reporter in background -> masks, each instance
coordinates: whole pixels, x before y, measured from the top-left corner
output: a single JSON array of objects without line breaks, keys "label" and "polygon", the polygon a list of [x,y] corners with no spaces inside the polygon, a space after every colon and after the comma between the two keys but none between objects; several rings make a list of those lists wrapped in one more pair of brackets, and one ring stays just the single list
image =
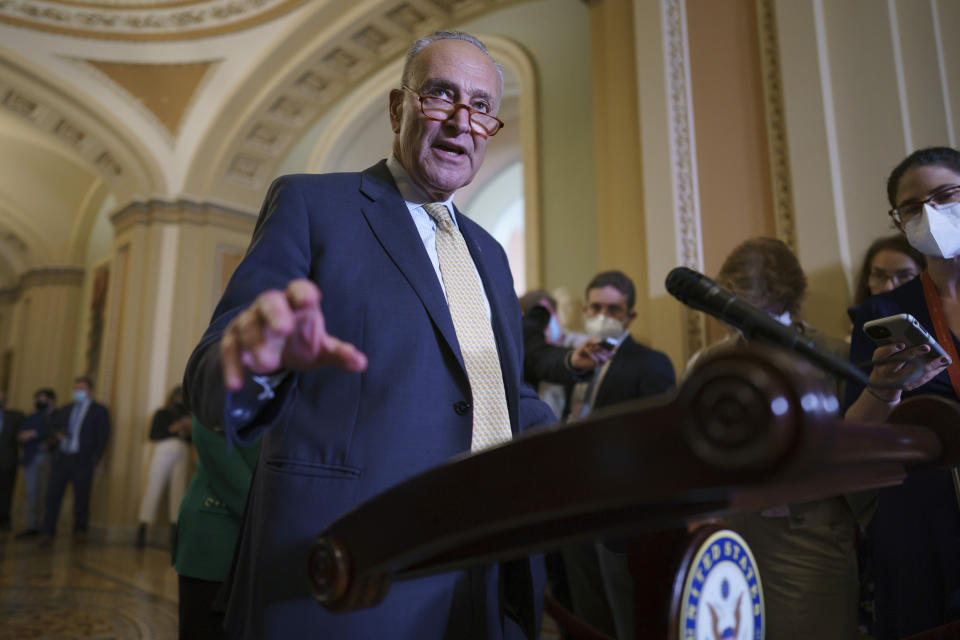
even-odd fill
[{"label": "reporter in background", "polygon": [[[636,317],[636,296],[634,282],[623,271],[611,270],[596,274],[586,286],[584,311],[586,331],[590,338],[611,345],[607,352],[607,361],[596,369],[588,379],[577,383],[571,391],[569,419],[575,420],[587,417],[596,410],[641,398],[655,396],[669,391],[675,387],[675,376],[672,363],[666,355],[633,339],[629,331],[630,325]],[[598,629],[619,638],[633,637],[635,625],[635,593],[626,555],[609,547],[602,541],[583,541],[566,546],[562,552],[575,612],[579,617]]]},{"label": "reporter in background", "polygon": [[23,445],[19,464],[23,467],[23,474],[26,493],[26,502],[27,528],[16,535],[17,539],[31,538],[40,534],[42,508],[49,475],[49,452],[55,440],[53,418],[56,405],[56,392],[51,388],[42,388],[35,391],[34,398],[36,411],[24,419],[16,439]]},{"label": "reporter in background", "polygon": [[168,500],[171,529],[175,530],[180,504],[185,493],[190,453],[191,416],[184,406],[181,386],[177,385],[169,393],[165,405],[154,413],[148,438],[156,443],[151,456],[147,483],[141,503],[136,541],[136,547],[143,548],[146,543],[148,524],[153,524],[164,489],[169,488]]},{"label": "reporter in background", "polygon": [[[848,420],[885,421],[903,398],[927,394],[960,401],[960,367],[955,336],[960,332],[960,152],[950,147],[932,147],[913,152],[892,170],[887,182],[889,215],[910,244],[926,256],[927,266],[921,276],[897,288],[869,298],[855,312],[850,358],[853,363],[876,361],[898,353],[908,360],[874,366],[869,377],[873,383],[902,383],[920,368],[919,376],[905,384],[905,390],[874,388],[848,383],[845,401]],[[876,586],[876,638],[884,640],[915,634],[960,619],[960,509],[950,470],[935,470],[911,473],[900,486],[881,489],[873,529],[873,556]],[[927,359],[928,345],[891,344],[877,348],[862,330],[866,321],[902,313],[911,313],[954,359],[949,367],[945,358]]]},{"label": "reporter in background", "polygon": [[[760,568],[766,613],[766,637],[781,640],[816,638],[820,640],[848,640],[857,636],[859,593],[858,570],[855,542],[859,524],[867,521],[872,505],[872,495],[853,494],[811,502],[782,505],[756,513],[738,514],[724,519],[727,526],[741,533],[752,549]],[[719,285],[813,341],[821,349],[845,359],[848,347],[844,341],[821,334],[799,318],[807,286],[806,276],[797,258],[785,243],[775,238],[756,237],[741,243],[727,256],[715,280]],[[730,335],[692,358],[688,368],[705,352],[746,343],[740,332],[731,330]],[[839,381],[830,379],[835,391],[840,389]]]},{"label": "reporter in background", "polygon": [[926,257],[912,246],[903,234],[882,237],[872,243],[865,254],[862,262],[854,295],[854,305],[859,307],[868,297],[894,289],[917,277],[926,266]]},{"label": "reporter in background", "polygon": [[567,393],[570,385],[589,378],[594,368],[609,359],[610,352],[602,348],[598,339],[589,339],[586,335],[565,332],[558,317],[556,300],[547,291],[540,289],[531,291],[520,297],[524,343],[524,380],[536,389],[542,400],[548,404],[559,420],[566,412]]},{"label": "reporter in background", "polygon": [[5,391],[0,390],[0,532],[11,530],[11,519],[10,515],[12,496],[16,478],[18,457],[17,435],[24,417],[21,412],[7,409],[5,405]]}]

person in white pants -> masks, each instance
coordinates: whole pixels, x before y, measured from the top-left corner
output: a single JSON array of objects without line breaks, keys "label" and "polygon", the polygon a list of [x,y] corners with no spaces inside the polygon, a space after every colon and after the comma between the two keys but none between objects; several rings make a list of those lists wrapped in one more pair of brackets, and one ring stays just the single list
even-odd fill
[{"label": "person in white pants", "polygon": [[166,404],[155,413],[150,430],[150,440],[156,442],[150,464],[147,484],[141,504],[136,542],[137,547],[146,546],[147,528],[156,518],[159,502],[165,488],[169,487],[169,517],[172,530],[175,530],[179,508],[186,489],[191,417],[184,407],[181,386],[176,386],[169,395]]}]

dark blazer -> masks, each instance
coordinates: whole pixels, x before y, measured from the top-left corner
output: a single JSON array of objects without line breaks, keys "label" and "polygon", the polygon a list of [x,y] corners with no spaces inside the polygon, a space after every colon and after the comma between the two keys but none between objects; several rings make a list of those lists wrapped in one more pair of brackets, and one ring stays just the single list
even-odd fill
[{"label": "dark blazer", "polygon": [[[960,511],[950,469],[912,471],[900,485],[880,489],[877,510],[872,525],[872,550],[877,618],[874,634],[879,639],[907,637],[960,618]],[[936,336],[919,277],[897,288],[869,298],[855,310],[849,361],[855,364],[869,363],[876,346],[863,331],[863,325],[870,320],[902,313],[911,313],[931,335]],[[948,371],[944,370],[921,387],[902,393],[903,398],[925,395],[934,395],[960,402],[952,386]],[[864,389],[862,385],[850,380],[846,387],[845,408],[853,403]],[[955,349],[960,350],[960,341],[951,334]]]},{"label": "dark blazer", "polygon": [[16,468],[18,460],[18,447],[17,434],[24,419],[24,414],[18,411],[11,410],[0,408],[0,412],[3,416],[2,429],[0,432],[0,468],[5,469]]},{"label": "dark blazer", "polygon": [[[110,430],[109,412],[105,406],[92,400],[82,422],[79,438],[79,447],[76,454],[83,460],[94,465],[101,459],[108,442]],[[56,432],[66,432],[69,426],[69,422],[74,403],[70,403],[62,407],[55,412],[53,420]],[[59,451],[59,445],[54,445],[54,452]]]},{"label": "dark blazer", "polygon": [[51,439],[54,435],[53,430],[53,422],[54,412],[45,410],[36,412],[26,417],[19,428],[20,432],[32,430],[37,432],[36,437],[24,443],[21,453],[20,465],[29,466],[40,450],[49,451]]},{"label": "dark blazer", "polygon": [[594,410],[630,400],[661,394],[674,388],[676,381],[672,364],[665,354],[641,344],[628,335],[619,346],[601,383],[592,406]]},{"label": "dark blazer", "polygon": [[[258,639],[312,637],[411,640],[517,637],[521,626],[529,637],[538,632],[543,575],[525,560],[395,584],[379,607],[355,613],[330,615],[311,598],[305,566],[316,535],[338,516],[389,487],[469,450],[472,430],[471,391],[445,297],[415,225],[383,161],[362,173],[286,176],[275,181],[268,192],[247,254],[231,279],[209,328],[188,363],[183,386],[187,403],[204,425],[223,425],[229,442],[249,443],[264,435],[232,578],[226,628],[232,637]],[[253,381],[237,393],[224,395],[218,342],[227,323],[266,289],[283,289],[294,278],[309,278],[320,287],[327,331],[366,352],[370,367],[361,374],[348,374],[334,368],[288,374],[271,395]],[[499,350],[513,432],[554,420],[550,411],[522,381],[522,342],[519,306],[504,250],[489,234],[458,211],[457,220],[482,280],[490,305],[494,335]],[[388,535],[392,523],[374,523]]]},{"label": "dark blazer", "polygon": [[554,345],[546,341],[544,331],[550,319],[549,313],[543,306],[535,306],[522,319],[524,346],[524,380],[534,387],[541,382],[561,384],[572,384],[579,381],[589,380],[593,370],[580,371],[571,368],[568,358],[573,351],[573,348]]}]

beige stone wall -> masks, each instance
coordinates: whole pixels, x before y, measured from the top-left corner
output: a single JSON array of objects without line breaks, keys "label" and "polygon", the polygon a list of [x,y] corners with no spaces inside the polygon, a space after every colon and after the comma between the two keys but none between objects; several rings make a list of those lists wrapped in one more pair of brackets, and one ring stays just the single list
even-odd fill
[{"label": "beige stone wall", "polygon": [[115,233],[105,341],[100,376],[101,399],[110,407],[113,427],[110,445],[103,466],[103,478],[94,487],[93,522],[114,535],[125,535],[135,524],[152,449],[147,438],[151,416],[163,403],[170,389],[180,383],[187,359],[208,322],[223,285],[224,265],[236,264],[232,257],[246,249],[255,219],[251,214],[181,200],[176,202],[154,201],[129,205],[112,216]]},{"label": "beige stone wall", "polygon": [[33,393],[38,387],[53,387],[61,398],[68,397],[75,374],[72,357],[76,344],[76,328],[81,319],[80,298],[83,269],[68,267],[50,267],[28,271],[21,279],[15,302],[8,307],[11,320],[7,327],[7,349],[13,353],[10,386],[8,393],[10,406],[29,411],[33,404]]}]

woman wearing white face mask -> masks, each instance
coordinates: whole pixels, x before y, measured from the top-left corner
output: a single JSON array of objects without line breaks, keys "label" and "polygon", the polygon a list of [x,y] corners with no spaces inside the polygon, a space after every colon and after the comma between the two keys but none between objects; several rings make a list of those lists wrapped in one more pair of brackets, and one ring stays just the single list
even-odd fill
[{"label": "woman wearing white face mask", "polygon": [[[918,378],[910,382],[905,391],[848,385],[846,397],[847,419],[884,421],[903,398],[922,393],[960,400],[960,366],[955,335],[960,335],[960,152],[952,148],[938,147],[916,151],[899,164],[889,176],[887,187],[891,218],[913,247],[926,256],[927,267],[921,276],[899,287],[868,299],[856,311],[850,356],[853,363],[882,359],[895,353],[907,355],[923,367]],[[903,485],[881,490],[874,526],[873,554],[876,584],[876,636],[879,640],[904,637],[960,619],[960,510],[950,471],[938,470],[911,474]],[[930,347],[898,344],[877,348],[863,332],[863,324],[869,320],[902,313],[912,314],[952,357],[953,363],[948,369],[946,359],[923,360]],[[870,377],[873,382],[898,382],[906,379],[917,369],[902,363],[875,366]]]}]

